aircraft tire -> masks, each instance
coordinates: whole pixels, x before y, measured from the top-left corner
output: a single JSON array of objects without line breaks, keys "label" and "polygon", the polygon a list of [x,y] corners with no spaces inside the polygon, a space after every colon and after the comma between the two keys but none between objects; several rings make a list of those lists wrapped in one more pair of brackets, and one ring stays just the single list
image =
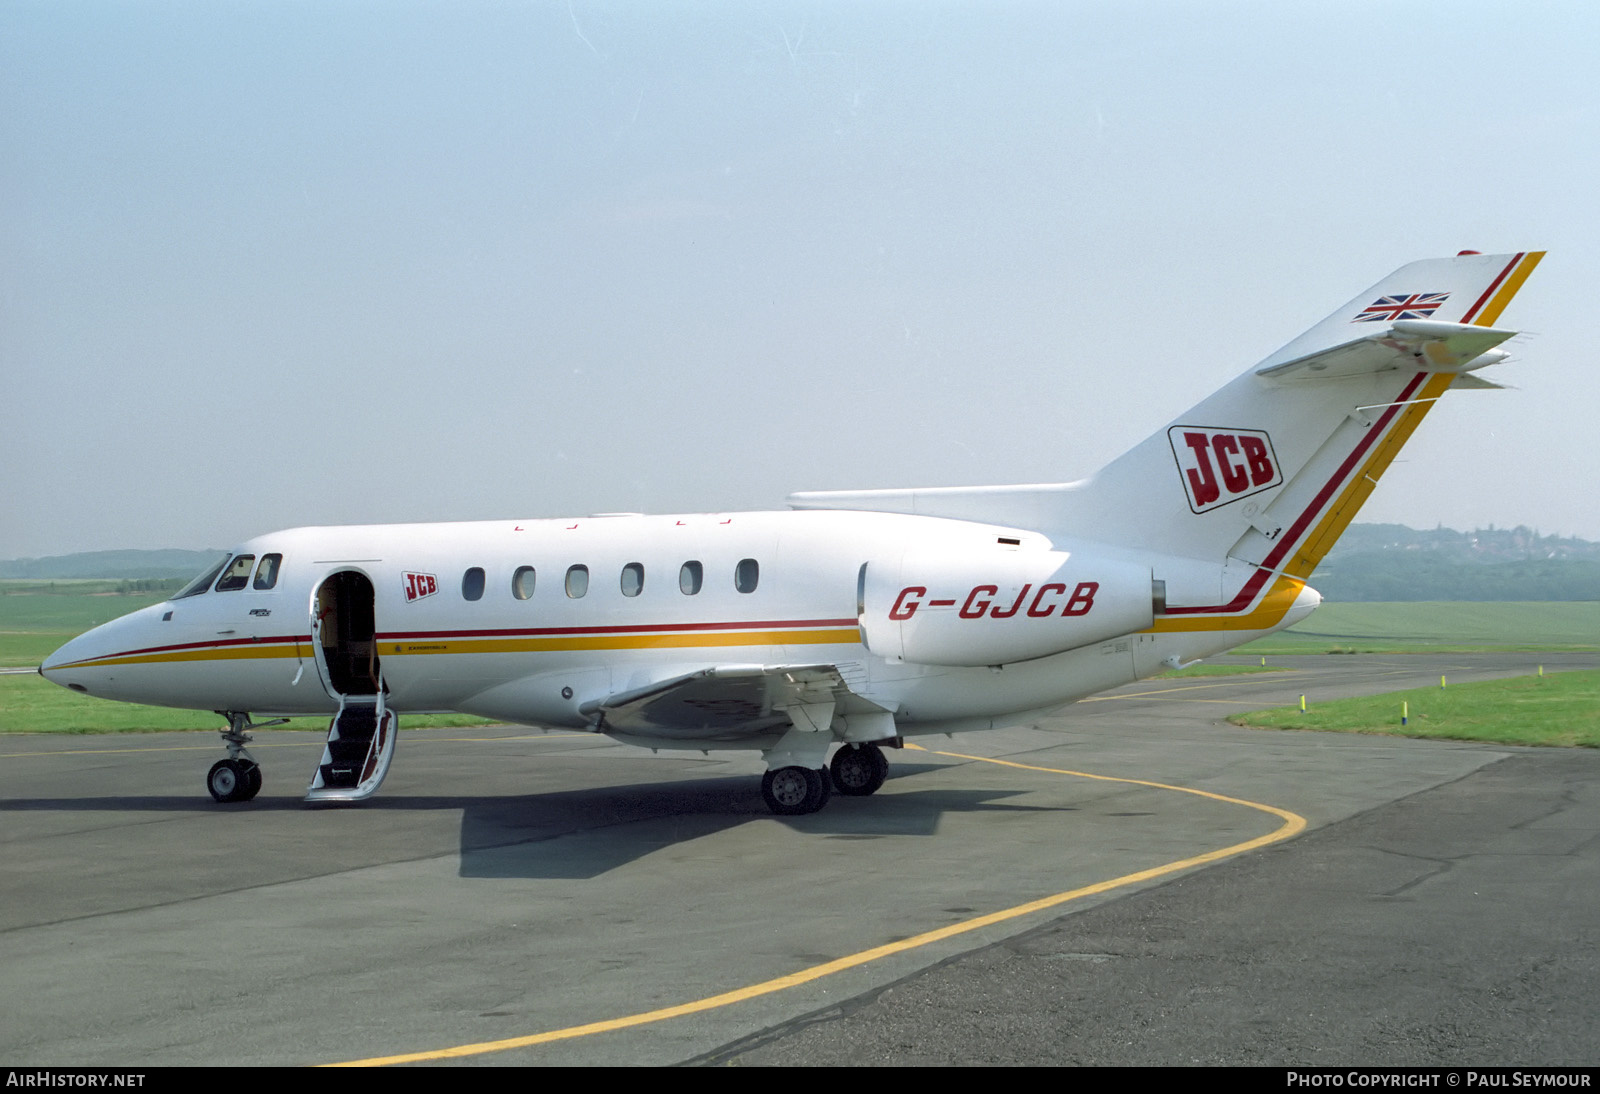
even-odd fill
[{"label": "aircraft tire", "polygon": [[768,771],[762,778],[762,794],[769,808],[774,814],[788,816],[812,813],[821,808],[832,795],[822,772],[804,767],[791,766]]},{"label": "aircraft tire", "polygon": [[213,765],[207,775],[207,788],[213,798],[220,803],[230,803],[248,799],[250,782],[246,766],[237,760],[223,759]]},{"label": "aircraft tire", "polygon": [[260,791],[263,781],[260,765],[256,764],[248,764],[246,772],[246,782],[245,793],[237,800],[244,801],[252,800]]},{"label": "aircraft tire", "polygon": [[845,796],[868,796],[880,789],[887,777],[888,762],[881,749],[875,744],[867,743],[856,747],[845,745],[835,753],[830,769],[831,782],[834,789]]}]

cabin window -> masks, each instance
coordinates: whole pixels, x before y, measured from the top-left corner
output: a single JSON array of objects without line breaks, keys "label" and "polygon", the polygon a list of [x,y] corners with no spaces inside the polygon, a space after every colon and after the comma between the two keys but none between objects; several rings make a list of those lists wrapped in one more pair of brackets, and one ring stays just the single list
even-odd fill
[{"label": "cabin window", "polygon": [[482,597],[485,587],[485,572],[483,568],[473,567],[465,571],[462,581],[462,597],[468,601],[477,601]]},{"label": "cabin window", "polygon": [[744,559],[739,562],[736,568],[735,579],[736,590],[741,593],[753,593],[757,587],[759,579],[759,566],[757,561],[753,559]]},{"label": "cabin window", "polygon": [[218,577],[229,560],[228,555],[224,557],[191,582],[172,597],[173,600],[196,596],[208,591],[212,584]]},{"label": "cabin window", "polygon": [[583,565],[574,565],[567,571],[565,583],[565,591],[567,596],[574,599],[581,598],[586,595],[589,579],[589,572],[587,567]]},{"label": "cabin window", "polygon": [[255,560],[255,555],[240,555],[235,558],[223,572],[215,587],[217,592],[235,591],[245,588],[248,583]]},{"label": "cabin window", "polygon": [[644,569],[642,563],[635,562],[627,564],[623,569],[621,576],[621,590],[624,596],[635,597],[641,593],[644,582]]},{"label": "cabin window", "polygon": [[536,575],[535,568],[530,566],[520,566],[514,573],[512,583],[512,589],[514,597],[519,600],[527,600],[531,598],[534,592]]},{"label": "cabin window", "polygon": [[683,564],[680,570],[679,584],[681,592],[686,595],[696,595],[701,589],[703,581],[703,568],[700,561],[688,561]]},{"label": "cabin window", "polygon": [[253,586],[254,590],[269,590],[275,587],[282,558],[281,554],[274,553],[263,556],[259,565],[256,570]]}]

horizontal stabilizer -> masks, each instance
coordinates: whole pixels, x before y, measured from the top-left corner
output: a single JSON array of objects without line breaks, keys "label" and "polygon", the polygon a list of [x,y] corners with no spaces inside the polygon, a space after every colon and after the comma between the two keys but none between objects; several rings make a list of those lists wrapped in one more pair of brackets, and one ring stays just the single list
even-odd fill
[{"label": "horizontal stabilizer", "polygon": [[1515,331],[1465,324],[1424,320],[1397,320],[1383,330],[1256,371],[1259,376],[1282,382],[1329,380],[1404,368],[1434,372],[1465,372],[1504,360],[1507,355],[1493,349],[1515,335]]},{"label": "horizontal stabilizer", "polygon": [[1508,390],[1508,385],[1501,384],[1470,373],[1463,373],[1456,376],[1451,385],[1451,390]]}]

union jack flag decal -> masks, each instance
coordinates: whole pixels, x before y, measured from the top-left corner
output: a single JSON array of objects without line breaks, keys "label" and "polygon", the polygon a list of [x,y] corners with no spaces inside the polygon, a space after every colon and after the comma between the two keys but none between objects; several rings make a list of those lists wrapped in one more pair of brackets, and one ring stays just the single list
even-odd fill
[{"label": "union jack flag decal", "polygon": [[1429,318],[1445,302],[1450,293],[1434,293],[1386,296],[1380,298],[1357,315],[1353,321],[1360,322]]}]

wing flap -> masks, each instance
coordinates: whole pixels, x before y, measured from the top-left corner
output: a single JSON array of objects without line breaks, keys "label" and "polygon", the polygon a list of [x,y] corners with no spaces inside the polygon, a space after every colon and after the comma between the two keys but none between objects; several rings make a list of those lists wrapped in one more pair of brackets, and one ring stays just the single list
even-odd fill
[{"label": "wing flap", "polygon": [[856,709],[879,711],[883,709],[853,692],[845,677],[851,674],[848,667],[829,664],[777,665],[709,665],[583,705],[583,713],[598,717],[600,730],[642,736],[734,740],[769,733],[794,721],[791,711],[822,694],[831,694],[841,714]]}]

